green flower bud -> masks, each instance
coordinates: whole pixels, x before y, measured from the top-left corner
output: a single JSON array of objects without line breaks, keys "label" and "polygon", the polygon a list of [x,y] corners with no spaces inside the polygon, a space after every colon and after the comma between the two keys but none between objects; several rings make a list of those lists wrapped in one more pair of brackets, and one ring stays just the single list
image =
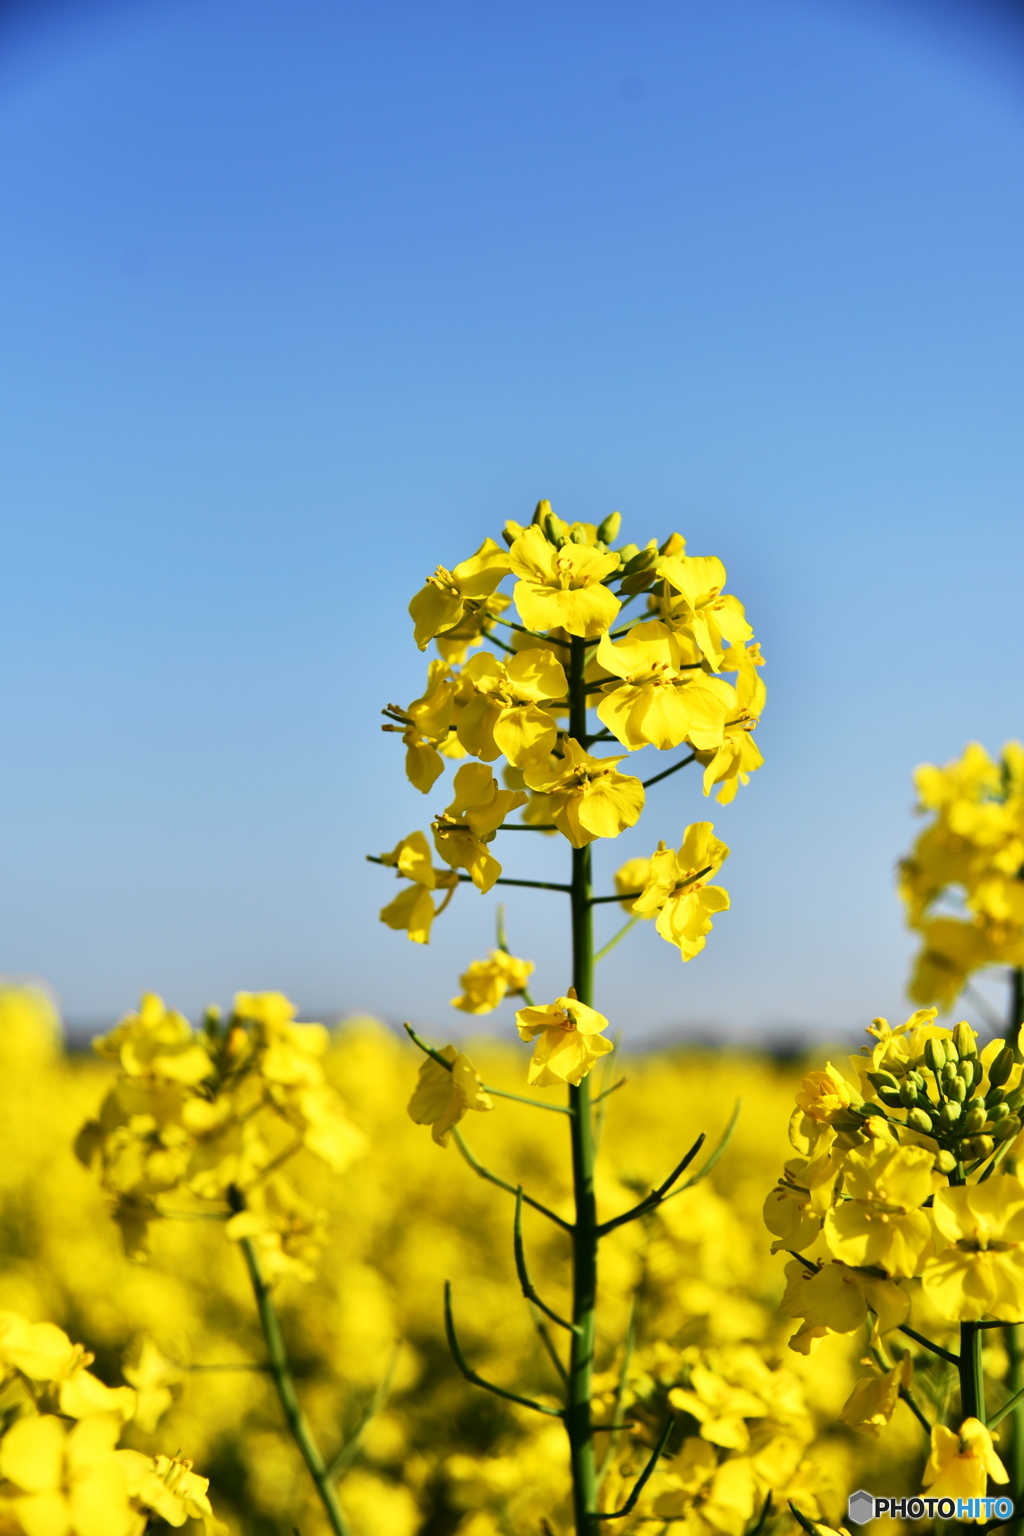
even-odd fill
[{"label": "green flower bud", "polygon": [[956,1025],[953,1034],[953,1042],[961,1061],[976,1057],[977,1053],[975,1034],[967,1023],[962,1021]]},{"label": "green flower bud", "polygon": [[885,1088],[898,1092],[899,1086],[898,1081],[892,1073],[882,1070],[867,1073],[868,1081],[878,1090]]},{"label": "green flower bud", "polygon": [[963,1148],[965,1155],[971,1159],[977,1159],[987,1157],[994,1150],[995,1144],[993,1136],[986,1134],[972,1137],[969,1141],[965,1142]]},{"label": "green flower bud", "polygon": [[940,1151],[936,1159],[936,1167],[942,1172],[947,1173],[952,1172],[956,1165],[956,1159],[950,1151],[945,1149]]},{"label": "green flower bud", "polygon": [[597,540],[607,545],[612,543],[617,536],[621,525],[621,513],[616,511],[608,515],[599,525],[597,531]]},{"label": "green flower bud", "polygon": [[939,1114],[940,1123],[947,1128],[953,1125],[960,1119],[962,1113],[960,1104],[955,1101],[948,1101],[942,1105]]},{"label": "green flower bud", "polygon": [[949,1091],[949,1098],[961,1105],[967,1099],[967,1085],[958,1076],[950,1086]]},{"label": "green flower bud", "polygon": [[970,1059],[965,1059],[960,1061],[957,1071],[960,1078],[969,1090],[975,1080],[976,1074],[976,1063]]},{"label": "green flower bud", "polygon": [[899,1090],[887,1087],[882,1087],[877,1090],[879,1099],[886,1107],[895,1109],[902,1107],[902,1102]]},{"label": "green flower bud", "polygon": [[907,1125],[922,1133],[929,1133],[932,1129],[932,1120],[929,1114],[921,1108],[911,1108],[907,1116]]},{"label": "green flower bud", "polygon": [[1017,1111],[1024,1107],[1024,1085],[1016,1089],[1007,1097],[1006,1102],[1012,1111]]},{"label": "green flower bud", "polygon": [[985,1123],[986,1117],[984,1108],[980,1105],[974,1104],[967,1111],[963,1117],[962,1124],[964,1135],[971,1135],[981,1131]]},{"label": "green flower bud", "polygon": [[918,1095],[917,1088],[909,1075],[900,1086],[899,1091],[900,1104],[909,1109],[914,1107],[917,1101]]},{"label": "green flower bud", "polygon": [[1021,1126],[1019,1116],[1008,1114],[993,1125],[991,1134],[996,1141],[1002,1142],[1012,1138],[1019,1134]]},{"label": "green flower bud", "polygon": [[1001,1102],[992,1106],[989,1110],[989,1119],[994,1122],[998,1122],[1010,1115],[1008,1107],[1005,1103]]},{"label": "green flower bud", "polygon": [[957,1073],[957,1066],[955,1062],[947,1061],[942,1068],[941,1077],[941,1082],[945,1088],[949,1088],[955,1083],[959,1081]]},{"label": "green flower bud", "polygon": [[936,1074],[941,1072],[945,1064],[946,1059],[944,1045],[940,1039],[932,1038],[926,1042],[924,1052],[924,1059],[929,1068]]},{"label": "green flower bud", "polygon": [[1005,1044],[989,1068],[989,1082],[992,1087],[999,1087],[1008,1080],[1015,1064],[1015,1054],[1012,1046]]},{"label": "green flower bud", "polygon": [[985,1094],[983,1102],[990,1111],[997,1106],[1002,1105],[1006,1097],[1004,1091],[998,1087],[993,1087]]}]

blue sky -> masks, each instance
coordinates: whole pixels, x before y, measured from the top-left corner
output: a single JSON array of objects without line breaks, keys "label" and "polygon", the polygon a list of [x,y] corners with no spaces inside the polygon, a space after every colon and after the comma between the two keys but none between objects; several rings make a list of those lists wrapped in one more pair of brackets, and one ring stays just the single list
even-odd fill
[{"label": "blue sky", "polygon": [[[599,1001],[628,1038],[845,1030],[902,1010],[909,946],[893,891],[893,864],[913,834],[912,767],[1024,733],[1020,634],[1024,465],[1024,39],[1011,11],[848,0],[373,0],[215,0],[60,6],[36,2],[0,23],[0,475],[4,729],[0,826],[0,969],[46,977],[73,1023],[102,1023],[151,987],[191,1012],[242,987],[289,990],[308,1014],[369,1010],[451,1032],[456,973],[492,941],[493,901],[462,890],[425,952],[376,922],[392,880],[365,862],[442,806],[403,785],[397,742],[378,731],[380,705],[416,696],[423,676],[404,607],[436,562],[453,563],[546,495],[564,517],[597,519],[617,507],[638,542],[678,527],[694,552],[720,555],[768,656],[769,705],[759,734],[768,763],[734,805],[711,813],[733,852],[724,878],[734,900],[701,956],[687,966],[645,926],[603,963]],[[511,896],[511,945],[537,961],[539,994],[565,988],[562,898]],[[667,783],[639,838],[603,853],[604,870],[708,813],[696,782]],[[556,868],[564,850],[527,838],[507,869]]]}]

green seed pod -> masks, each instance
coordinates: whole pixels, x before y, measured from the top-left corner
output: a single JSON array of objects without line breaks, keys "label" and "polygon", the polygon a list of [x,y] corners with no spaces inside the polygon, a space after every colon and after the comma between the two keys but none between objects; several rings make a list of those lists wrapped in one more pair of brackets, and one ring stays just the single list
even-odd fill
[{"label": "green seed pod", "polygon": [[961,1061],[976,1057],[977,1053],[975,1034],[968,1024],[962,1021],[956,1025],[953,1034],[953,1042]]},{"label": "green seed pod", "polygon": [[948,1101],[942,1105],[939,1114],[940,1124],[946,1127],[952,1127],[961,1117],[961,1105],[955,1101]]},{"label": "green seed pod", "polygon": [[1000,1087],[1008,1080],[1015,1064],[1015,1054],[1012,1046],[1005,1044],[989,1068],[989,1079],[991,1087]]},{"label": "green seed pod", "polygon": [[616,511],[608,515],[599,525],[597,531],[597,539],[604,544],[611,544],[617,536],[621,525],[621,513]]},{"label": "green seed pod", "polygon": [[946,1059],[944,1045],[940,1039],[932,1038],[926,1042],[924,1052],[924,1059],[929,1068],[936,1074],[941,1072],[945,1064]]},{"label": "green seed pod", "polygon": [[932,1120],[930,1115],[924,1110],[920,1108],[912,1108],[907,1115],[907,1125],[922,1133],[929,1133],[932,1129]]},{"label": "green seed pod", "polygon": [[985,1123],[986,1115],[984,1108],[980,1105],[974,1104],[967,1111],[963,1117],[962,1124],[964,1134],[970,1136],[981,1131]]}]

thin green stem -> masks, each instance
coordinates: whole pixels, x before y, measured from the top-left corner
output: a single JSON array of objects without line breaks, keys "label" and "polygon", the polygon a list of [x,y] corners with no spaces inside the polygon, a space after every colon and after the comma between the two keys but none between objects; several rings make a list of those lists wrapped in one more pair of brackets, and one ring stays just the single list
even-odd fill
[{"label": "thin green stem", "polygon": [[496,623],[513,630],[541,640],[546,644],[555,645],[565,648],[570,647],[568,642],[546,635],[540,635],[520,624],[490,614],[489,619],[490,623]]},{"label": "thin green stem", "polygon": [[972,1417],[985,1422],[984,1386],[982,1364],[983,1331],[973,1322],[961,1322],[960,1328],[959,1376],[961,1393],[961,1411],[963,1420]]},{"label": "thin green stem", "polygon": [[705,1133],[700,1133],[694,1143],[670,1174],[660,1185],[634,1206],[619,1215],[600,1224],[597,1229],[598,1238],[602,1238],[619,1227],[635,1220],[657,1207],[666,1197],[668,1192],[696,1156],[705,1141]]},{"label": "thin green stem", "polygon": [[392,1379],[399,1352],[399,1346],[396,1342],[383,1377],[373,1394],[372,1399],[349,1437],[336,1453],[329,1464],[328,1474],[336,1479],[351,1465],[357,1455],[366,1429],[385,1403],[390,1393]]},{"label": "thin green stem", "polygon": [[618,1438],[621,1431],[622,1406],[628,1382],[636,1338],[637,1306],[637,1299],[635,1291],[631,1298],[622,1358],[611,1415],[614,1428],[605,1450],[598,1475],[599,1487],[609,1467],[618,1445]]},{"label": "thin green stem", "polygon": [[648,779],[641,781],[644,788],[650,787],[677,772],[696,760],[698,753],[694,752],[673,765]]},{"label": "thin green stem", "polygon": [[[472,1152],[456,1127],[451,1132],[460,1152],[467,1163],[480,1177],[515,1196],[518,1188],[495,1174],[478,1160]],[[524,1193],[523,1198],[527,1204],[565,1231],[571,1233],[573,1229],[572,1224],[566,1221],[536,1199]]]},{"label": "thin green stem", "polygon": [[[589,1080],[585,1077],[568,1091],[573,1114],[570,1123],[575,1216],[573,1227],[573,1300],[569,1371],[565,1416],[570,1451],[575,1536],[596,1536],[598,1490],[592,1415],[592,1375],[594,1359],[598,1265],[598,1230],[594,1176],[595,1153]],[[591,844],[572,852],[571,914],[572,918],[572,983],[579,1001],[592,1007],[594,960],[591,890]],[[587,697],[585,691],[586,642],[574,638],[571,646],[569,687],[570,733],[578,740],[586,735]]]},{"label": "thin green stem", "polygon": [[514,1255],[517,1273],[524,1297],[554,1322],[568,1331],[573,1332],[573,1324],[564,1319],[544,1302],[537,1291],[528,1272],[522,1228],[522,1209],[524,1196],[521,1184],[517,1188],[513,1235]]},{"label": "thin green stem", "polygon": [[646,1464],[645,1465],[625,1502],[617,1511],[598,1515],[596,1519],[604,1521],[626,1518],[633,1511],[646,1484],[652,1475],[669,1439],[675,1420],[671,1415],[666,1422]]},{"label": "thin green stem", "polygon": [[594,954],[595,963],[603,958],[620,942],[639,920],[639,916],[633,913],[627,921],[603,947]]},{"label": "thin green stem", "polygon": [[562,1410],[548,1406],[503,1388],[485,1379],[469,1365],[463,1354],[456,1335],[452,1311],[451,1282],[446,1280],[444,1290],[444,1307],[446,1334],[450,1351],[459,1370],[468,1381],[498,1396],[546,1415],[558,1418],[563,1417]]},{"label": "thin green stem", "polygon": [[1006,1036],[1007,1042],[1016,1048],[1018,1034],[1024,1022],[1024,967],[1017,966],[1011,971],[1010,984],[1010,1005]]},{"label": "thin green stem", "polygon": [[[525,1104],[531,1107],[562,1114],[568,1114],[572,1111],[564,1106],[550,1104],[511,1092],[499,1089],[487,1084],[481,1084],[483,1091],[493,1095]],[[449,1073],[453,1072],[454,1062],[448,1060],[442,1053],[426,1044],[409,1023],[405,1022],[403,1026],[417,1047]]]},{"label": "thin green stem", "polygon": [[[268,1352],[270,1372],[273,1377],[280,1403],[291,1434],[309,1471],[334,1536],[350,1536],[350,1529],[344,1516],[326,1463],[300,1405],[277,1312],[268,1283],[262,1273],[254,1244],[250,1238],[242,1238],[239,1243],[248,1272]],[[230,1202],[235,1211],[245,1210],[244,1194],[234,1187],[229,1193]]]}]

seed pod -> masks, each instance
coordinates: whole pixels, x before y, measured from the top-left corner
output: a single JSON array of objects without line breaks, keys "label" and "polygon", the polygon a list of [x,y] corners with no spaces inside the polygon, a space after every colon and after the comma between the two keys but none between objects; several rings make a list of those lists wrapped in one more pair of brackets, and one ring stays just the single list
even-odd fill
[{"label": "seed pod", "polygon": [[985,1110],[981,1105],[973,1104],[967,1111],[962,1120],[963,1133],[969,1136],[981,1131],[985,1123],[986,1117]]},{"label": "seed pod", "polygon": [[962,1113],[960,1104],[953,1100],[944,1103],[939,1112],[939,1119],[941,1124],[946,1127],[952,1127],[960,1118]]},{"label": "seed pod", "polygon": [[961,1061],[977,1056],[975,1032],[966,1023],[962,1021],[956,1025],[953,1034],[953,1042]]},{"label": "seed pod", "polygon": [[942,1040],[935,1038],[931,1038],[926,1042],[924,1050],[924,1058],[929,1068],[936,1074],[941,1072],[945,1064],[946,1059],[944,1046]]},{"label": "seed pod", "polygon": [[932,1119],[926,1111],[920,1108],[911,1108],[907,1116],[907,1125],[922,1133],[929,1133],[932,1129]]},{"label": "seed pod", "polygon": [[1012,1046],[1005,1044],[989,1068],[989,1082],[992,1087],[999,1087],[1008,1080],[1015,1064],[1015,1054]]}]

